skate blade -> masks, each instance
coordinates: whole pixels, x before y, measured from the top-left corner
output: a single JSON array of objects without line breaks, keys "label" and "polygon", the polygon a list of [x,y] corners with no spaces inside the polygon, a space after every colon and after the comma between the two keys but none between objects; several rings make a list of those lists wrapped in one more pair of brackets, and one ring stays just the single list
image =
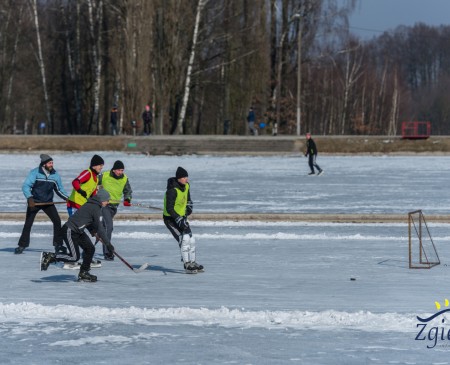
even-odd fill
[{"label": "skate blade", "polygon": [[185,268],[185,273],[188,274],[196,274],[199,272],[196,270],[186,270]]},{"label": "skate blade", "polygon": [[44,271],[43,268],[42,264],[43,256],[43,252],[41,252],[40,257],[39,265],[40,271]]}]

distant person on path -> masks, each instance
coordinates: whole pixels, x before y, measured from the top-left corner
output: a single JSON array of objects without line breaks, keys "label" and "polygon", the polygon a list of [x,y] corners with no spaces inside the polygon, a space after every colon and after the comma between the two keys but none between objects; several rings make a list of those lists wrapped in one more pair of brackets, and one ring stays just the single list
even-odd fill
[{"label": "distant person on path", "polygon": [[[124,206],[131,206],[132,194],[132,190],[127,176],[124,172],[125,167],[122,161],[117,160],[110,171],[105,172],[99,176],[99,183],[110,195],[111,199],[108,205],[102,208],[103,222],[109,241],[111,241],[113,228],[113,219],[117,212],[122,197],[123,195],[124,200],[123,202]],[[103,244],[103,249],[104,259],[108,261],[114,260],[114,254],[109,251],[107,247]]]},{"label": "distant person on path", "polygon": [[[53,224],[53,244],[56,251],[60,250],[62,245],[61,224],[61,220],[57,210],[53,203],[54,191],[62,200],[67,200],[68,196],[62,184],[60,176],[53,167],[54,165],[53,159],[48,154],[40,154],[41,161],[39,166],[30,171],[22,186],[23,193],[28,202],[25,223],[18,244],[14,252],[16,254],[22,254],[25,248],[29,247],[30,241],[30,234],[33,223],[37,214],[41,209],[50,218]],[[45,203],[42,205],[36,205],[36,203]]]},{"label": "distant person on path", "polygon": [[248,127],[251,135],[257,135],[257,132],[254,125],[255,121],[255,113],[253,109],[253,107],[250,107],[247,117]]},{"label": "distant person on path", "polygon": [[314,141],[311,137],[311,133],[306,133],[306,149],[305,156],[309,157],[308,161],[311,172],[307,175],[315,175],[315,173],[314,166],[318,171],[318,175],[322,175],[323,171],[316,162],[317,154],[318,156],[318,151],[316,145]]},{"label": "distant person on path", "polygon": [[190,195],[190,185],[188,182],[188,173],[183,167],[179,167],[176,171],[176,176],[168,179],[167,186],[167,190],[165,194],[164,203],[163,219],[166,226],[177,241],[180,248],[182,259],[186,273],[190,273],[194,274],[198,272],[203,272],[203,266],[196,263],[196,251],[195,240],[192,236],[192,232],[189,224],[186,218],[192,213],[193,205]]},{"label": "distant person on path", "polygon": [[112,134],[114,136],[118,134],[117,126],[118,122],[118,108],[116,104],[114,104],[113,108],[112,108],[110,117],[111,131],[111,136]]},{"label": "distant person on path", "polygon": [[67,254],[61,253],[42,252],[40,261],[41,271],[45,271],[51,263],[62,262],[66,262],[75,263],[80,257],[80,246],[83,251],[83,259],[78,277],[78,281],[97,282],[97,277],[89,273],[91,267],[91,263],[95,252],[95,247],[85,230],[86,229],[94,236],[98,236],[110,252],[114,253],[114,248],[109,239],[100,220],[102,207],[105,207],[109,203],[110,196],[107,191],[102,189],[96,195],[92,197],[73,215],[68,220],[62,227],[62,233],[65,245],[67,249]]},{"label": "distant person on path", "polygon": [[152,125],[153,117],[151,109],[149,105],[146,105],[145,107],[145,111],[143,112],[142,117],[144,124],[144,134],[147,136],[152,134]]},{"label": "distant person on path", "polygon": [[98,176],[103,168],[104,162],[103,158],[98,155],[94,155],[91,160],[90,165],[88,169],[81,172],[79,176],[72,181],[73,189],[69,198],[67,202],[67,208],[69,216],[72,216],[78,209],[87,202],[88,198],[95,195],[97,191],[98,181]]}]

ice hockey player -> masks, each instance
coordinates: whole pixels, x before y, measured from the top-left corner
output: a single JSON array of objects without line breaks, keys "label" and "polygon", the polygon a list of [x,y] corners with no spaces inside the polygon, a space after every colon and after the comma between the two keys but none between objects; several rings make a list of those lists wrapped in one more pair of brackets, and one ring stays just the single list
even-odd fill
[{"label": "ice hockey player", "polygon": [[192,212],[193,206],[190,195],[190,186],[188,182],[188,173],[183,167],[179,167],[176,171],[176,176],[168,179],[167,186],[167,190],[165,194],[164,203],[163,219],[166,226],[178,242],[180,249],[185,271],[193,274],[204,271],[203,266],[196,263],[196,251],[195,240],[192,236],[192,232],[189,224],[187,218]]},{"label": "ice hockey player", "polygon": [[[41,209],[50,218],[53,224],[53,244],[55,247],[55,251],[59,250],[62,246],[61,225],[61,220],[57,210],[53,203],[54,191],[62,200],[67,200],[68,196],[62,184],[60,176],[53,167],[54,165],[53,159],[48,154],[40,154],[41,161],[39,166],[30,171],[22,186],[22,190],[28,204],[26,213],[26,217],[22,233],[19,239],[18,245],[15,249],[14,254],[22,254],[25,249],[30,245],[30,234],[33,223],[37,214]],[[38,205],[35,203],[41,203]]]},{"label": "ice hockey player", "polygon": [[77,178],[75,178],[72,182],[73,189],[69,198],[67,202],[67,208],[69,216],[75,213],[75,211],[81,207],[90,197],[95,195],[97,190],[98,182],[98,175],[100,174],[104,164],[104,159],[100,156],[95,154],[92,158],[90,163],[90,167],[86,170],[82,171]]},{"label": "ice hockey player", "polygon": [[[99,176],[99,184],[104,189],[109,192],[111,199],[108,205],[102,209],[103,222],[109,241],[111,241],[113,228],[113,219],[117,212],[120,201],[123,195],[124,200],[123,202],[124,206],[131,206],[132,194],[132,190],[127,176],[124,172],[125,167],[122,161],[117,160],[110,171],[105,172]],[[111,261],[114,259],[114,255],[108,251],[107,247],[103,245],[104,260]]]},{"label": "ice hockey player", "polygon": [[82,281],[93,282],[97,281],[97,277],[89,273],[93,256],[95,251],[95,247],[88,235],[85,232],[85,228],[90,232],[92,236],[98,236],[107,247],[110,252],[114,253],[114,248],[108,238],[101,222],[101,209],[108,204],[110,197],[109,193],[105,190],[101,189],[83,205],[67,221],[62,228],[63,239],[68,251],[68,254],[56,254],[49,252],[43,252],[41,255],[41,271],[46,270],[51,263],[62,262],[76,262],[80,257],[80,247],[84,253],[78,279],[78,281]]}]

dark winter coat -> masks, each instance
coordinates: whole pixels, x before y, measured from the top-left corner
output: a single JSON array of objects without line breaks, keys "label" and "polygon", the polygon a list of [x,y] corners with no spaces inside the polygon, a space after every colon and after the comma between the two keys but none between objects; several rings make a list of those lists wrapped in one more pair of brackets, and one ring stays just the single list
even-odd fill
[{"label": "dark winter coat", "polygon": [[142,115],[142,118],[144,122],[144,124],[151,124],[153,119],[152,112],[150,111],[144,111]]},{"label": "dark winter coat", "polygon": [[113,108],[111,111],[110,122],[113,125],[117,125],[118,119],[118,110],[117,108]]},{"label": "dark winter coat", "polygon": [[68,228],[77,233],[82,234],[85,228],[88,229],[91,234],[97,233],[104,243],[106,244],[110,243],[101,221],[102,217],[101,208],[102,210],[102,203],[97,196],[93,196],[73,214],[65,224]]},{"label": "dark winter coat", "polygon": [[306,145],[306,151],[305,155],[317,155],[318,151],[315,143],[312,138],[311,138],[307,140]]}]

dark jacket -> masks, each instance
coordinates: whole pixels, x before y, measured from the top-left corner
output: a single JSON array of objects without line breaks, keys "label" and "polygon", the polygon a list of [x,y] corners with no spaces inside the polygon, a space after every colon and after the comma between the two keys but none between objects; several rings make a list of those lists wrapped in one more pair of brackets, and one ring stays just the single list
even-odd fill
[{"label": "dark jacket", "polygon": [[306,143],[306,151],[305,155],[317,155],[318,152],[317,149],[316,145],[312,138],[310,138]]},{"label": "dark jacket", "polygon": [[144,111],[142,115],[142,118],[145,124],[149,124],[152,123],[153,118],[151,110],[147,111]]},{"label": "dark jacket", "polygon": [[110,123],[114,125],[117,125],[118,117],[118,110],[117,108],[113,108],[111,111],[110,119]]},{"label": "dark jacket", "polygon": [[102,216],[101,211],[102,203],[97,196],[93,196],[71,216],[65,224],[68,228],[75,232],[79,234],[83,234],[85,228],[88,229],[91,234],[97,233],[104,243],[106,244],[110,243],[106,233],[101,222]]},{"label": "dark jacket", "polygon": [[[174,220],[180,216],[174,211],[175,202],[177,197],[177,193],[175,189],[176,188],[180,189],[181,191],[185,191],[185,185],[179,184],[177,177],[173,177],[168,179],[167,183],[166,200],[166,207],[167,211]],[[186,214],[187,216],[191,214],[193,210],[193,203],[190,195],[190,191],[189,189],[187,199]]]}]

